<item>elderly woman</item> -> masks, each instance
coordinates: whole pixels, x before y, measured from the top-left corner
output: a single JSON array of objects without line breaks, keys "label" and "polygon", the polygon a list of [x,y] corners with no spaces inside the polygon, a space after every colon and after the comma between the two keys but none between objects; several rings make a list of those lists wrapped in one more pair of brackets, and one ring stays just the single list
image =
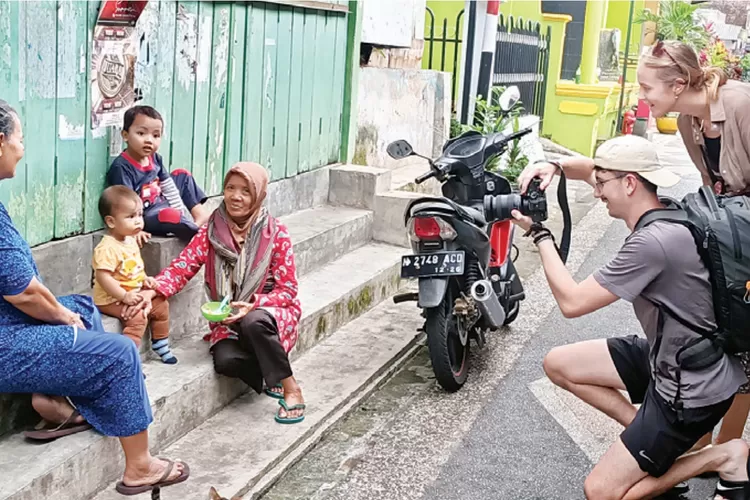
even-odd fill
[{"label": "elderly woman", "polygon": [[[51,439],[92,427],[103,434],[120,438],[126,461],[123,480],[117,485],[117,491],[127,495],[149,491],[155,486],[165,486],[185,481],[190,471],[184,463],[154,458],[149,453],[147,428],[153,420],[138,353],[133,342],[121,335],[104,333],[97,310],[90,298],[82,296],[63,297],[58,300],[41,282],[30,248],[13,224],[4,206],[0,203],[0,393],[34,393],[33,404],[45,420],[58,425],[52,429],[40,429],[26,435],[39,439]],[[0,100],[0,179],[12,178],[24,152],[22,128],[18,114],[5,102]]]},{"label": "elderly woman", "polygon": [[169,297],[179,292],[205,264],[205,289],[212,300],[219,301],[229,295],[233,312],[223,323],[211,323],[210,343],[216,372],[229,377],[239,378],[258,393],[264,390],[269,395],[278,399],[280,406],[275,418],[278,423],[298,423],[304,419],[305,406],[301,391],[292,373],[288,353],[296,343],[301,310],[297,295],[297,284],[293,251],[287,228],[268,213],[264,203],[267,195],[268,175],[263,167],[255,163],[241,162],[231,168],[224,179],[224,201],[176,259],[148,284],[152,289],[141,293],[150,301],[157,293]]}]

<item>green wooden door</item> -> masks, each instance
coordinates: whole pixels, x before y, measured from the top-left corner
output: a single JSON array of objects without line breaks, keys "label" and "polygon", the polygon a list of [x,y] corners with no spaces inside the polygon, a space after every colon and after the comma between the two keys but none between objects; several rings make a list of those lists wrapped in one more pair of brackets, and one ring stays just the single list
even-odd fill
[{"label": "green wooden door", "polygon": [[[347,14],[258,2],[163,1],[149,2],[137,25],[140,52],[136,70],[136,85],[143,98],[138,104],[153,105],[165,119],[165,130],[159,152],[170,169],[190,171],[208,195],[219,195],[226,171],[239,160],[259,162],[268,168],[274,181],[336,162],[339,150],[347,31]],[[18,229],[32,245],[102,228],[97,206],[109,165],[120,150],[110,151],[110,137],[121,132],[115,128],[90,130],[90,86],[92,36],[100,1],[46,0],[27,2],[0,0],[0,97],[15,106],[25,126],[26,155],[13,178],[0,182],[0,200],[8,209]]]}]

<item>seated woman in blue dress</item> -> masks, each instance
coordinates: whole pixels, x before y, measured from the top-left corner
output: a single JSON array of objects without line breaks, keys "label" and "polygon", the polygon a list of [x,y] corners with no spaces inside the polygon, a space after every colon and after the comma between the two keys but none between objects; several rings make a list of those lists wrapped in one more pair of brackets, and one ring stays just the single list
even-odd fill
[{"label": "seated woman in blue dress", "polygon": [[[45,420],[62,425],[60,429],[91,426],[104,435],[118,437],[124,451],[126,462],[123,478],[116,487],[119,492],[128,495],[149,491],[156,485],[164,486],[186,480],[190,472],[185,463],[153,458],[149,452],[147,430],[153,419],[137,349],[128,337],[104,332],[99,314],[91,298],[82,296],[55,297],[41,282],[30,248],[14,226],[4,206],[0,203],[0,393],[34,393],[33,404]],[[16,112],[4,101],[0,100],[0,180],[14,177],[17,165],[24,153],[22,126]]]}]

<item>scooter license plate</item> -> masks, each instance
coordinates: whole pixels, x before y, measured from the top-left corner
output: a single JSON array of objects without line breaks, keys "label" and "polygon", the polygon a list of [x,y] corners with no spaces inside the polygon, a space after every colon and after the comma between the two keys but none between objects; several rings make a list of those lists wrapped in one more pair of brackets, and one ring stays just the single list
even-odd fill
[{"label": "scooter license plate", "polygon": [[459,276],[464,273],[465,251],[452,251],[446,252],[403,256],[401,263],[401,278],[408,278],[440,277],[447,276]]}]

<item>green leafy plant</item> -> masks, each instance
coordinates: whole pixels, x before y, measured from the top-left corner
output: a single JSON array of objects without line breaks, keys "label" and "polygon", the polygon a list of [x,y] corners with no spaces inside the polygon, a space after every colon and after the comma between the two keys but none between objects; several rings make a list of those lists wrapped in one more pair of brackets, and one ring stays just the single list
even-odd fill
[{"label": "green leafy plant", "polygon": [[746,82],[750,82],[750,54],[745,54],[740,60],[740,66],[742,73],[741,80]]},{"label": "green leafy plant", "polygon": [[[484,135],[506,131],[511,125],[514,132],[518,131],[519,124],[518,120],[524,111],[521,101],[517,101],[509,111],[503,111],[499,104],[500,95],[505,91],[505,87],[493,87],[488,101],[482,98],[476,98],[474,118],[472,125],[461,125],[461,133],[469,131],[476,131]],[[528,159],[522,154],[518,139],[509,145],[508,152],[509,157],[507,167],[501,172],[509,181],[514,182],[528,163]],[[486,170],[492,172],[498,172],[500,163],[500,156],[496,156],[487,161]]]},{"label": "green leafy plant", "polygon": [[450,130],[450,138],[454,138],[458,136],[462,133],[462,125],[459,120],[455,117],[451,117]]},{"label": "green leafy plant", "polygon": [[[508,179],[511,183],[515,183],[517,179],[529,162],[528,157],[524,155],[520,146],[520,139],[514,141],[509,145],[508,154],[508,159],[506,168],[502,171],[502,175]],[[517,115],[513,120],[513,131],[516,132],[520,129],[519,118]]]},{"label": "green leafy plant", "polygon": [[473,124],[469,125],[462,125],[462,133],[471,130],[477,131],[484,135],[500,132],[506,129],[511,123],[514,117],[520,116],[523,112],[524,108],[519,100],[508,112],[503,111],[499,104],[500,97],[505,90],[505,87],[492,87],[489,101],[479,97],[476,100]]},{"label": "green leafy plant", "polygon": [[702,25],[694,21],[694,12],[700,7],[699,3],[694,5],[684,0],[662,0],[659,5],[659,14],[643,9],[634,21],[639,24],[652,21],[656,26],[655,33],[657,40],[673,40],[683,42],[698,50],[702,49],[709,44],[710,38],[708,30]]}]

